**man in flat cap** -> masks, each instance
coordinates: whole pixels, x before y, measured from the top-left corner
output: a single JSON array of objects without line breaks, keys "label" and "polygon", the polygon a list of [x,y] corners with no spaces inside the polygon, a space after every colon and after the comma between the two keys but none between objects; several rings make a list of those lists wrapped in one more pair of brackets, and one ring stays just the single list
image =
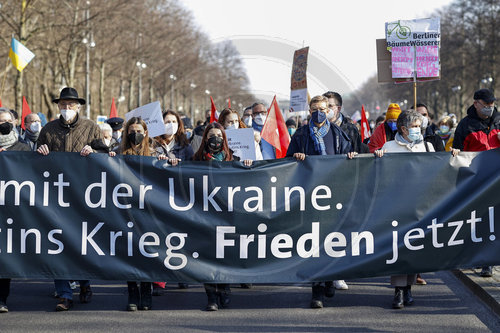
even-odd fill
[{"label": "man in flat cap", "polygon": [[112,130],[113,131],[112,136],[116,141],[116,142],[121,143],[121,140],[123,128],[124,119],[123,119],[119,117],[114,117],[106,120],[107,123],[111,126]]},{"label": "man in flat cap", "polygon": [[[474,100],[473,105],[468,108],[466,117],[461,120],[458,125],[454,135],[453,148],[465,151],[484,151],[500,147],[500,115],[494,104],[496,99],[492,91],[488,89],[480,89],[474,93]],[[483,277],[492,277],[493,273],[492,266],[484,266],[480,274]]]},{"label": "man in flat cap", "polygon": [[[90,147],[102,143],[102,134],[98,125],[89,119],[84,119],[80,117],[79,113],[81,106],[85,104],[85,100],[79,97],[77,92],[74,88],[66,87],[60,93],[60,97],[52,100],[58,106],[60,113],[59,119],[54,120],[46,124],[42,129],[38,138],[37,145],[38,145],[37,152],[43,155],[48,155],[50,151],[67,152],[78,152],[84,157],[95,151]],[[55,280],[55,287],[59,300],[56,307],[56,311],[67,311],[72,305],[72,291],[69,280]],[[80,302],[85,303],[90,302],[92,295],[89,280],[80,280]]]}]

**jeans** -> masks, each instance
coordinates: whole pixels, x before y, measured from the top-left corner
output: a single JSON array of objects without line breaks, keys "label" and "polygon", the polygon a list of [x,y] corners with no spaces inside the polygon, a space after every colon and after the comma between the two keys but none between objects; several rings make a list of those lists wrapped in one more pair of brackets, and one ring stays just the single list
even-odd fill
[{"label": "jeans", "polygon": [[[55,287],[57,294],[59,298],[65,298],[67,299],[72,300],[73,296],[73,292],[70,286],[70,280],[54,280]],[[88,280],[80,280],[79,283],[80,284],[80,288],[90,286],[90,281]]]}]

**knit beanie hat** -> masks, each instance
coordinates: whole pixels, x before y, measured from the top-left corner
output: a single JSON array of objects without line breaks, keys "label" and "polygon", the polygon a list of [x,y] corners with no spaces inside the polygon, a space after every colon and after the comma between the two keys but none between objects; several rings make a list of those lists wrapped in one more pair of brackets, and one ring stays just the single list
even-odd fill
[{"label": "knit beanie hat", "polygon": [[396,103],[391,103],[393,104],[390,104],[387,110],[385,120],[393,119],[397,119],[399,116],[401,112],[400,106]]}]

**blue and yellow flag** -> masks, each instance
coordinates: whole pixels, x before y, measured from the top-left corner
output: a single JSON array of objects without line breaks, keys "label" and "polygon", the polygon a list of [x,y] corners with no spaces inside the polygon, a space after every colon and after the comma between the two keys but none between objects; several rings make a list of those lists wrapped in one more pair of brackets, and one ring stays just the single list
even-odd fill
[{"label": "blue and yellow flag", "polygon": [[9,57],[10,57],[14,66],[18,71],[22,71],[35,56],[31,51],[18,41],[14,38],[12,38],[11,43],[11,48],[9,53]]}]

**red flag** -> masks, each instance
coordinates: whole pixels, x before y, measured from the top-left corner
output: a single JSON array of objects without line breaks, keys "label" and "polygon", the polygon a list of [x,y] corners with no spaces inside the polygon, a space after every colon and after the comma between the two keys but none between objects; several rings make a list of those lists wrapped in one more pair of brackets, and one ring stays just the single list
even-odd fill
[{"label": "red flag", "polygon": [[211,104],[211,110],[210,123],[216,122],[218,120],[218,116],[214,101],[213,100],[212,96],[210,96]]},{"label": "red flag", "polygon": [[361,137],[362,141],[371,136],[369,123],[368,123],[365,112],[364,105],[362,105],[361,112]]},{"label": "red flag", "polygon": [[21,125],[22,129],[26,130],[25,129],[25,124],[24,122],[25,118],[27,115],[32,113],[24,96],[23,97],[22,108]]},{"label": "red flag", "polygon": [[229,97],[228,100],[228,108],[231,108],[231,101]]},{"label": "red flag", "polygon": [[2,103],[0,98],[0,107],[2,107]]},{"label": "red flag", "polygon": [[112,102],[110,111],[109,118],[113,118],[118,116],[117,113],[116,107],[115,104],[114,98],[112,98]]},{"label": "red flag", "polygon": [[276,150],[276,157],[277,159],[285,157],[290,142],[290,138],[285,121],[279,108],[278,104],[276,100],[276,96],[274,96],[273,100],[269,109],[268,110],[268,114],[264,125],[261,132],[261,138],[263,139],[273,146]]}]

